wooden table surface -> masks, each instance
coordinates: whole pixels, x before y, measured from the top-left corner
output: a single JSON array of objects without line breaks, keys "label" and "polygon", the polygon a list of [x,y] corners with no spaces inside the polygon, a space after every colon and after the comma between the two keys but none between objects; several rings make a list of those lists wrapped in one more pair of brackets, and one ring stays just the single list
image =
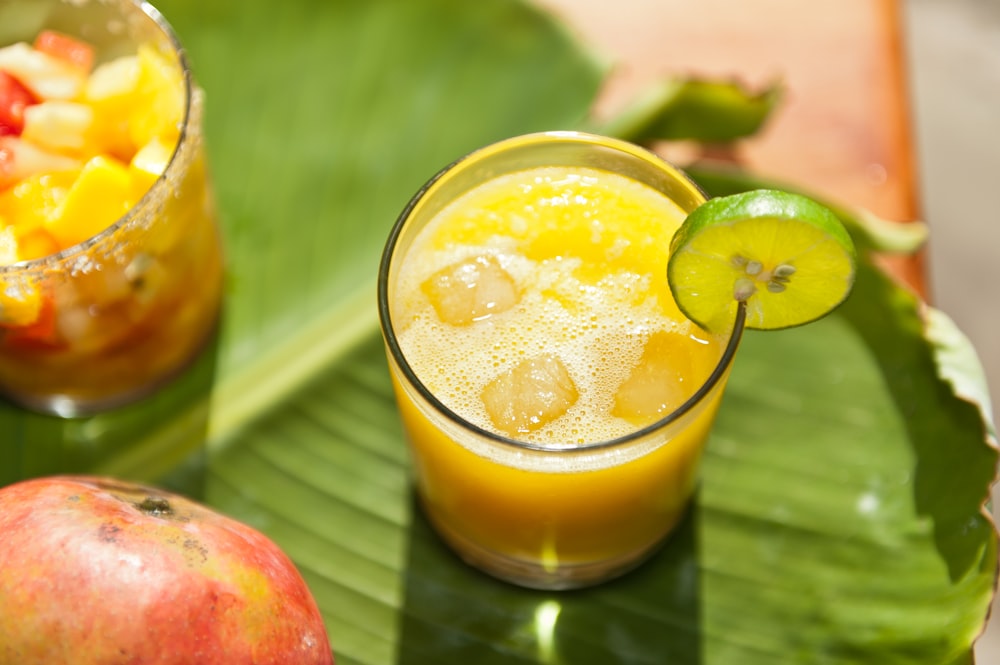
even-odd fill
[{"label": "wooden table surface", "polygon": [[[597,107],[600,114],[612,114],[646,85],[665,75],[685,74],[733,78],[755,89],[780,79],[786,91],[781,104],[762,133],[739,144],[738,157],[753,173],[786,181],[843,204],[862,207],[891,220],[910,221],[919,218],[914,157],[899,0],[698,0],[540,0],[540,4],[559,16],[613,68]],[[889,262],[892,269],[919,291],[926,294],[925,260],[918,258]]]}]

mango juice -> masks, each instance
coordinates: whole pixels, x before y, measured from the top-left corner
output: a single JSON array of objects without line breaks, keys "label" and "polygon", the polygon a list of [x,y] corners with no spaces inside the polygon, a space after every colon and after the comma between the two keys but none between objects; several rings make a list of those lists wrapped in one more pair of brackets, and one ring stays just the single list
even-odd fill
[{"label": "mango juice", "polygon": [[[711,335],[684,318],[673,302],[665,278],[669,241],[689,210],[703,200],[695,187],[669,166],[634,146],[591,135],[561,134],[522,137],[470,156],[473,178],[449,180],[461,163],[436,179],[408,209],[394,235],[380,286],[380,302],[398,405],[412,451],[418,495],[434,528],[468,561],[501,578],[529,586],[556,588],[586,585],[623,572],[649,555],[679,521],[695,486],[698,460],[717,408],[734,346],[730,335]],[[545,145],[554,142],[556,155],[546,162]]]}]

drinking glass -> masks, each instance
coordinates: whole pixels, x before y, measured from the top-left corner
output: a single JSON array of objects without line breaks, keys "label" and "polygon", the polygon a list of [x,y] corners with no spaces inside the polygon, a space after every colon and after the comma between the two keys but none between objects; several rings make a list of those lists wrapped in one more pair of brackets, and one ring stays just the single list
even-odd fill
[{"label": "drinking glass", "polygon": [[217,324],[222,294],[223,259],[202,134],[203,94],[194,81],[185,52],[164,17],[147,3],[124,0],[3,0],[0,4],[0,45],[32,40],[42,30],[54,30],[85,41],[95,47],[95,65],[136,52],[140,45],[152,45],[181,75],[184,87],[184,112],[179,141],[164,172],[133,208],[104,230],[78,244],[46,257],[0,267],[0,301],[12,308],[33,298],[41,299],[39,319],[28,326],[5,321],[0,307],[0,392],[13,403],[44,413],[68,416],[92,414],[127,404],[149,395],[188,367],[212,338]]},{"label": "drinking glass", "polygon": [[[624,574],[655,552],[682,518],[696,486],[699,461],[721,398],[743,330],[742,309],[731,331],[717,335],[717,351],[704,373],[691,373],[689,397],[656,420],[608,440],[548,444],[521,440],[460,414],[427,385],[432,374],[465,371],[460,362],[416,370],[399,339],[413,319],[403,306],[400,284],[406,258],[416,247],[415,239],[437,215],[461,203],[463,195],[483,183],[534,168],[585,168],[618,174],[656,190],[676,204],[682,217],[706,200],[700,190],[683,172],[642,148],[616,139],[575,132],[545,132],[505,140],[470,153],[436,174],[408,203],[390,233],[378,273],[378,309],[395,395],[412,458],[416,495],[432,526],[462,559],[497,578],[528,587],[558,589],[588,586]],[[457,329],[442,322],[435,330],[447,342]],[[621,359],[610,354],[601,361],[606,364],[621,363]],[[495,323],[496,327],[522,325],[512,319]],[[669,248],[662,246],[653,250],[664,258]],[[573,357],[563,361],[573,370]],[[665,273],[650,276],[665,281]]]}]

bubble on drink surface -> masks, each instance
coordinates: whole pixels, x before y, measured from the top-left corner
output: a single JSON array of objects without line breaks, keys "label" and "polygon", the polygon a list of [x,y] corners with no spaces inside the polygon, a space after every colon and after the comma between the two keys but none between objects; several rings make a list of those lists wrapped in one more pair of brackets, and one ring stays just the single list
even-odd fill
[{"label": "bubble on drink surface", "polygon": [[512,276],[503,268],[495,257],[488,255],[479,255],[449,265],[435,273],[422,283],[421,288],[428,297],[441,320],[452,325],[467,325],[507,310],[516,305],[519,300],[517,285]]},{"label": "bubble on drink surface", "polygon": [[550,354],[543,354],[523,361],[493,379],[483,390],[481,395],[487,414],[496,428],[512,436],[537,430],[563,415],[574,405],[579,397],[579,392],[567,368],[559,358]]},{"label": "bubble on drink surface", "polygon": [[649,336],[639,361],[632,369],[628,377],[617,390],[612,414],[639,426],[645,426],[669,414],[690,398],[698,384],[699,380],[685,380],[686,377],[698,377],[692,368],[691,356],[687,353],[677,353],[676,349],[687,348],[691,343],[684,333],[676,331],[659,331]]}]

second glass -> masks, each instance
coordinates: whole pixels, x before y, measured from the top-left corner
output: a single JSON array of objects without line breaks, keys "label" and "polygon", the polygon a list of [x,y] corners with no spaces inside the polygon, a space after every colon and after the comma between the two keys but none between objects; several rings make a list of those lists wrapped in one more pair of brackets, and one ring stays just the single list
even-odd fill
[{"label": "second glass", "polygon": [[686,214],[706,200],[687,176],[648,151],[615,139],[573,132],[552,132],[512,138],[476,151],[440,172],[411,200],[391,232],[379,270],[378,305],[396,396],[411,449],[418,497],[433,526],[463,559],[490,574],[523,586],[556,589],[594,585],[632,569],[656,550],[680,520],[695,489],[698,466],[742,332],[741,316],[728,334],[708,334],[683,317],[670,296],[666,275],[669,241]]},{"label": "second glass", "polygon": [[[104,230],[57,253],[0,267],[0,392],[16,403],[46,413],[70,416],[93,413],[128,403],[147,395],[186,368],[208,343],[217,324],[222,292],[223,263],[214,202],[206,167],[202,133],[202,93],[193,80],[183,49],[163,17],[147,3],[127,0],[37,0],[16,22],[4,13],[3,40],[28,44],[45,32],[63,34],[94,47],[94,67],[147,50],[156,75],[179,82],[175,98],[155,97],[127,128],[134,140],[159,113],[177,113],[178,140],[169,149],[166,167],[131,208]],[[95,135],[99,109],[127,103],[116,90],[135,70],[128,60],[101,83],[113,88],[95,109],[89,136]],[[125,172],[135,147],[99,159],[105,182]],[[17,151],[26,146],[23,137],[5,137],[4,150]],[[111,195],[92,194],[90,204],[97,208],[113,204]],[[7,192],[12,200],[20,196],[15,183]],[[60,175],[39,174],[37,184]],[[143,85],[144,70],[139,69],[137,86]],[[124,165],[112,169],[117,160],[125,160]]]}]

